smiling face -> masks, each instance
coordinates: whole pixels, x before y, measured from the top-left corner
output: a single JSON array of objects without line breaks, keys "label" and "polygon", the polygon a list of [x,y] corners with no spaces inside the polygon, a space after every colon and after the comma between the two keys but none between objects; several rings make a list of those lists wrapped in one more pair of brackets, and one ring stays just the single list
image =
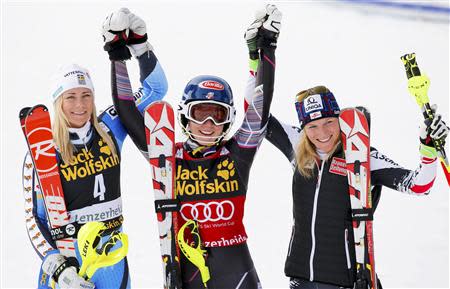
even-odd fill
[{"label": "smiling face", "polygon": [[62,94],[62,110],[67,119],[69,123],[70,127],[77,128],[83,127],[90,118],[92,114],[93,110],[93,95],[91,89],[79,87],[68,90]]},{"label": "smiling face", "polygon": [[216,142],[216,141],[222,134],[225,125],[215,125],[211,120],[207,120],[202,124],[198,124],[192,121],[189,121],[188,125],[191,133],[197,142],[201,145],[210,145]]},{"label": "smiling face", "polygon": [[337,117],[328,117],[309,122],[305,125],[304,130],[308,138],[316,148],[325,153],[330,153],[338,141],[340,136],[340,129],[338,119]]}]

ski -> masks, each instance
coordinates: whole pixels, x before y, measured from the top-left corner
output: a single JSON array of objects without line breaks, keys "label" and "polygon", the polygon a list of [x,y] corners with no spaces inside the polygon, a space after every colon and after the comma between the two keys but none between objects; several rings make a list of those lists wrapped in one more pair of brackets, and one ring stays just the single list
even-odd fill
[{"label": "ski", "polygon": [[[429,121],[430,121],[434,118],[434,114],[429,103],[428,90],[430,83],[430,79],[425,75],[421,74],[420,70],[417,63],[415,53],[402,55],[401,59],[405,67],[406,74],[408,79],[408,89],[410,93],[415,99],[420,108],[422,109],[424,118]],[[448,184],[450,185],[450,167],[448,158],[445,151],[445,144],[444,140],[433,140],[433,143],[436,149],[443,170]]]},{"label": "ski", "polygon": [[75,236],[77,230],[74,225],[69,223],[69,216],[67,212],[64,197],[56,156],[55,146],[52,133],[50,117],[47,107],[43,105],[37,105],[31,108],[26,107],[21,110],[19,116],[22,129],[27,143],[34,169],[38,177],[39,186],[42,192],[43,197],[49,224],[51,228],[51,234],[56,243],[57,247],[63,255],[70,257],[75,257],[75,248],[73,236]]},{"label": "ski", "polygon": [[349,108],[341,111],[339,118],[341,130],[341,138],[345,155],[351,206],[352,223],[353,227],[356,259],[356,281],[355,288],[362,289],[368,288],[373,289],[377,288],[375,268],[374,247],[373,231],[372,222],[373,218],[372,203],[372,196],[370,188],[370,141],[368,121],[363,113],[357,109],[353,108]]},{"label": "ski", "polygon": [[164,280],[164,288],[181,288],[181,278],[179,260],[179,249],[176,243],[176,237],[178,232],[177,221],[177,215],[180,205],[176,198],[174,187],[175,181],[175,147],[174,114],[173,108],[166,101],[155,101],[146,108],[144,118],[148,151],[148,156],[151,168],[151,172],[155,197],[155,210],[157,215]]}]

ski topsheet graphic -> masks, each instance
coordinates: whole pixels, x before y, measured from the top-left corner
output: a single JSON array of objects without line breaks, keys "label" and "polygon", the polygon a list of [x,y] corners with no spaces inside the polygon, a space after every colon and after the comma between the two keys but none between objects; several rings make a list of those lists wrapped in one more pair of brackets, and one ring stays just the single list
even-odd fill
[{"label": "ski topsheet graphic", "polygon": [[176,198],[174,189],[175,175],[175,147],[174,114],[173,109],[167,102],[161,101],[157,101],[147,107],[145,113],[145,121],[148,150],[148,154],[153,182],[153,186],[155,197],[155,209],[157,214],[164,279],[164,288],[181,288],[181,281],[179,259],[179,251],[176,245],[176,235],[178,231],[177,224],[177,213],[179,210],[179,204]]},{"label": "ski topsheet graphic", "polygon": [[50,224],[52,237],[56,242],[57,247],[64,256],[75,256],[75,249],[73,236],[75,236],[77,230],[75,226],[69,223],[69,217],[66,208],[62,186],[59,173],[54,142],[51,127],[51,122],[47,107],[43,105],[38,105],[31,108],[26,108],[22,109],[19,116],[23,132],[27,142],[34,168],[37,174],[41,191],[46,209],[48,220]]},{"label": "ski topsheet graphic", "polygon": [[339,117],[339,121],[341,130],[341,138],[345,154],[347,172],[352,213],[352,222],[353,226],[356,260],[357,278],[355,288],[377,288],[375,268],[374,250],[372,220],[373,220],[372,201],[370,182],[370,143],[369,128],[367,120],[362,112],[353,108],[342,110]]},{"label": "ski topsheet graphic", "polygon": [[[126,256],[128,249],[128,236],[116,229],[112,230],[107,228],[104,222],[88,222],[82,226],[76,223],[69,223],[70,219],[66,207],[59,171],[48,109],[43,105],[37,105],[32,108],[26,107],[20,111],[20,122],[30,153],[32,165],[37,175],[43,198],[52,237],[55,242],[60,253],[67,257],[76,257],[74,238],[81,234],[78,240],[78,247],[82,262],[79,275],[88,278],[92,277],[98,268],[114,265]],[[122,224],[122,216],[118,221]],[[103,242],[98,241],[103,237]]]}]

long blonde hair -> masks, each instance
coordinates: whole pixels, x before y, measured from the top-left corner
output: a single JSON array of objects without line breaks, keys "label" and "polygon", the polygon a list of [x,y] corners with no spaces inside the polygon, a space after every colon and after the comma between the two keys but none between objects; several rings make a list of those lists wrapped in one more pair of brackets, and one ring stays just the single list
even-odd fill
[{"label": "long blonde hair", "polygon": [[[53,125],[52,127],[54,139],[56,146],[59,150],[63,163],[69,164],[71,160],[76,149],[70,141],[69,132],[69,122],[62,109],[63,97],[59,96],[54,103],[54,107],[55,111]],[[90,118],[91,123],[94,127],[94,128],[105,142],[106,142],[112,153],[115,159],[117,157],[117,153],[116,148],[112,139],[108,133],[102,129],[98,121],[97,116],[96,108],[94,98],[92,98],[93,103],[93,107],[92,114]]]},{"label": "long blonde hair", "polygon": [[[301,175],[307,178],[312,178],[315,166],[317,166],[317,160],[320,158],[313,143],[309,140],[304,130],[300,135],[300,139],[298,144],[296,148],[296,157],[297,167]],[[315,87],[301,91],[296,95],[297,101],[299,102],[312,95],[330,93],[329,89],[324,86],[317,86]],[[339,139],[335,146],[332,150],[328,155],[329,159],[333,155],[340,145],[340,139]]]}]

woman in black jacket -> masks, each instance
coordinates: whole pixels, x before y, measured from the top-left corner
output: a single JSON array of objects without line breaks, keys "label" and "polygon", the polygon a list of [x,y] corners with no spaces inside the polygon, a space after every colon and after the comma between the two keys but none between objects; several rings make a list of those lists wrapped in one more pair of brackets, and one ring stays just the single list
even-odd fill
[{"label": "woman in black jacket", "polygon": [[[345,158],[340,139],[340,128],[338,118],[340,111],[337,101],[331,92],[324,86],[318,86],[298,93],[296,107],[300,122],[300,128],[282,124],[272,116],[269,122],[266,138],[284,153],[292,165],[294,171],[293,180],[293,209],[294,223],[284,273],[291,278],[290,288],[353,288],[356,281],[354,233],[350,213],[351,209],[347,176],[345,168]],[[371,185],[376,186],[382,185],[408,194],[420,196],[428,194],[436,177],[437,155],[431,139],[446,139],[449,129],[437,114],[430,125],[422,125],[420,137],[420,163],[417,169],[411,170],[403,168],[374,148],[370,150]]]}]

